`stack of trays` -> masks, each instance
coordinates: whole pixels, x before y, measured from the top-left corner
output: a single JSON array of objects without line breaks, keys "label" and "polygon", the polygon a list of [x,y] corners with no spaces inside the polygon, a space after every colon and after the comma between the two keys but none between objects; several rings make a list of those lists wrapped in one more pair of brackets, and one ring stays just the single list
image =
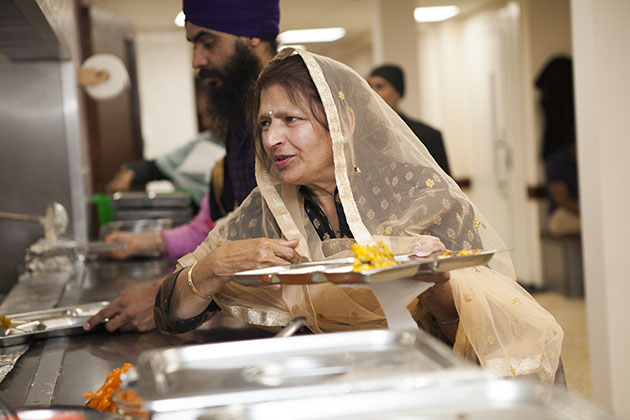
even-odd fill
[{"label": "stack of trays", "polygon": [[353,271],[354,257],[282,266],[239,272],[231,275],[233,280],[243,285],[254,286],[274,284],[312,284],[330,282],[338,284],[369,283],[412,277],[417,274],[443,272],[487,264],[498,250],[485,250],[473,254],[440,258],[421,258],[411,254],[395,256],[399,264],[383,268],[358,271]]},{"label": "stack of trays", "polygon": [[117,192],[112,196],[116,220],[160,219],[161,218],[167,218],[172,220],[174,226],[185,223],[191,219],[193,215],[190,196],[185,193],[160,193],[160,194],[141,192]]}]

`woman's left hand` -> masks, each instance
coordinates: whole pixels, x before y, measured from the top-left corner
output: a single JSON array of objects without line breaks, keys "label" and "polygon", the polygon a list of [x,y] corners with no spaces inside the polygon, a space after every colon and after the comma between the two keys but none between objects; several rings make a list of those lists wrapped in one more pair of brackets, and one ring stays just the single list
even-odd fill
[{"label": "woman's left hand", "polygon": [[[442,254],[446,249],[445,245],[439,240],[441,239],[431,236],[425,236],[420,239],[419,243],[411,247],[410,252],[415,254],[416,256],[426,258],[433,258]],[[441,273],[427,273],[418,274],[412,278],[419,281],[435,283],[437,286],[446,282],[450,279],[450,274],[446,271]]]},{"label": "woman's left hand", "polygon": [[419,257],[430,257],[438,255],[446,251],[445,245],[441,242],[439,238],[427,235],[422,237],[418,243],[410,248],[410,252],[414,254]]}]

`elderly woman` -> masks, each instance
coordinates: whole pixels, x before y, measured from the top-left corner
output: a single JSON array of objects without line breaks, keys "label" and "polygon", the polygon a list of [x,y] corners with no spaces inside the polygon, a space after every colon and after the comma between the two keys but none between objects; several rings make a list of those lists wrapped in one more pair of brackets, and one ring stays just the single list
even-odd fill
[{"label": "elderly woman", "polygon": [[[308,328],[315,333],[347,330],[385,328],[388,322],[370,289],[338,286],[333,284],[285,285],[278,289],[243,286],[230,281],[229,274],[239,271],[297,262],[305,258],[312,261],[348,256],[353,242],[365,245],[383,240],[396,254],[414,252],[424,255],[447,248],[455,251],[464,248],[504,248],[500,238],[456,184],[441,170],[424,147],[392,109],[353,70],[333,60],[298,50],[285,49],[263,70],[257,82],[253,103],[257,157],[256,174],[258,185],[236,211],[219,222],[196,250],[179,260],[181,268],[167,278],[157,295],[155,315],[158,328],[179,333],[194,328],[220,310],[248,323],[278,329],[295,316],[306,316]],[[453,345],[454,351],[501,376],[530,376],[552,383],[558,364],[563,332],[555,320],[516,283],[511,259],[507,253],[497,255],[488,266],[451,271],[450,275],[417,277],[436,284],[419,297],[412,313],[419,326]]]}]

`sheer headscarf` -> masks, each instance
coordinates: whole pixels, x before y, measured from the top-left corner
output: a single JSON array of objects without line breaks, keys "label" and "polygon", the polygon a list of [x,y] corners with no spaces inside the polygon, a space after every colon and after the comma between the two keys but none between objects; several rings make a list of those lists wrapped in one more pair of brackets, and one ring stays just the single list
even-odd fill
[{"label": "sheer headscarf", "polygon": [[[215,248],[231,241],[256,237],[300,239],[297,251],[302,257],[312,261],[349,256],[353,241],[365,245],[383,240],[395,254],[408,253],[412,246],[428,236],[437,237],[451,250],[470,249],[505,249],[503,243],[490,224],[457,185],[435,162],[421,142],[390,107],[369,86],[365,80],[350,68],[334,60],[300,50],[285,49],[274,58],[260,77],[278,60],[302,59],[322,101],[332,146],[336,184],[347,222],[354,238],[320,238],[305,211],[299,186],[283,183],[276,168],[257,142],[256,176],[258,185],[236,210],[217,224],[208,237],[195,251],[179,260],[182,266],[187,266],[202,258]],[[498,253],[487,266],[452,271],[450,281],[460,321],[453,350],[501,376],[532,376],[552,383],[558,364],[563,332],[553,317],[516,283],[513,266],[509,253]],[[283,326],[294,316],[306,316],[309,329],[315,332],[384,328],[388,325],[379,304],[369,289],[323,284],[303,286],[287,285],[276,291],[243,286],[230,281],[214,299],[222,310],[248,323],[269,327]],[[431,331],[436,330],[436,322],[419,302],[414,310],[414,317],[420,326]]]}]

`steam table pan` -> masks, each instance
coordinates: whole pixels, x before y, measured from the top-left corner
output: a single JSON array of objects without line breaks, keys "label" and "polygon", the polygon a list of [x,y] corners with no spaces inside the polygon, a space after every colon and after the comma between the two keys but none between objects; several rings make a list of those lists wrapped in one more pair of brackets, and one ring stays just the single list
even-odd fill
[{"label": "steam table pan", "polygon": [[199,345],[147,351],[141,354],[136,365],[138,394],[144,401],[144,407],[154,413],[172,413],[195,409],[230,406],[321,395],[334,395],[342,393],[395,388],[406,381],[412,386],[414,374],[424,378],[438,374],[448,377],[479,378],[486,376],[478,367],[454,356],[445,345],[422,331],[365,330],[358,331],[263,339],[224,343]]}]

